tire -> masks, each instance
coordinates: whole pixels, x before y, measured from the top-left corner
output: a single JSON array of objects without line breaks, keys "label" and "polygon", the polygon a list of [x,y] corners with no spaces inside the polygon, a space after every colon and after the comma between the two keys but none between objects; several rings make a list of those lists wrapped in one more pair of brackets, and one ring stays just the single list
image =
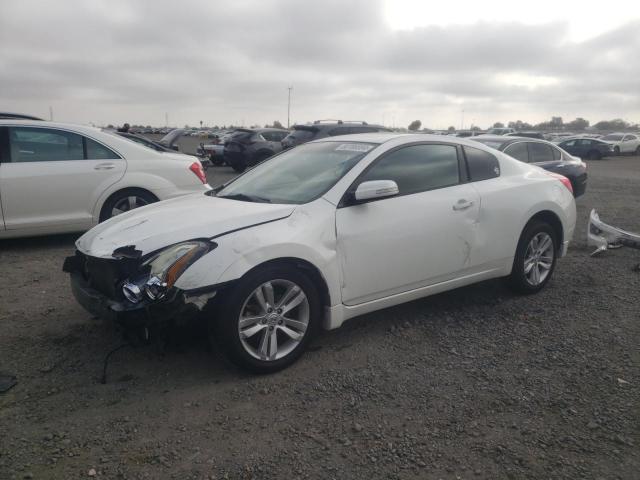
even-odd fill
[{"label": "tire", "polygon": [[252,165],[256,165],[263,162],[264,161],[274,155],[274,152],[262,151],[257,153],[256,153],[253,159],[252,164]]},{"label": "tire", "polygon": [[222,156],[218,155],[211,155],[210,158],[211,164],[215,166],[221,166],[224,164],[224,160]]},{"label": "tire", "polygon": [[[541,290],[551,278],[556,264],[558,249],[558,242],[556,233],[549,223],[537,220],[531,220],[523,231],[519,240],[512,268],[512,272],[508,278],[508,284],[514,291],[524,294],[533,294]],[[531,250],[535,247],[534,238],[546,244],[547,239],[551,240],[550,248],[545,248],[542,255],[538,255]],[[538,279],[535,278],[535,269],[538,273]]]},{"label": "tire", "polygon": [[615,155],[620,155],[620,149],[617,145],[615,148],[614,146],[614,151]]},{"label": "tire", "polygon": [[234,159],[230,161],[230,165],[233,169],[235,171],[239,173],[241,173],[245,171],[247,167],[247,165],[244,159]]},{"label": "tire", "polygon": [[599,160],[603,157],[602,156],[600,152],[596,150],[593,150],[587,153],[587,159],[592,160]]},{"label": "tire", "polygon": [[[250,372],[261,374],[276,372],[289,366],[301,356],[320,325],[322,310],[322,303],[314,283],[305,275],[292,267],[284,266],[273,266],[260,269],[243,277],[218,310],[218,315],[212,323],[212,333],[217,344],[231,363]],[[283,304],[285,311],[287,305],[295,305],[286,313],[279,314],[278,303],[289,297]],[[274,305],[269,302],[269,294],[267,284],[272,286]],[[250,319],[241,325],[241,318]],[[263,307],[258,301],[262,294]],[[295,338],[293,334],[302,336]],[[276,340],[272,343],[274,335]]]},{"label": "tire", "polygon": [[[134,188],[129,188],[117,192],[111,195],[105,202],[101,210],[99,222],[102,222],[119,214],[142,206],[157,202],[158,198],[146,190]],[[116,213],[118,209],[120,213]]]}]

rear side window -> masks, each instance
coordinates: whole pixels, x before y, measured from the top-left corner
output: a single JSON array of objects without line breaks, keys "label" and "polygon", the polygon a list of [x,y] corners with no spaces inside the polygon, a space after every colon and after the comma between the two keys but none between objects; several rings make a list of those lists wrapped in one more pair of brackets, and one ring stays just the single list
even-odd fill
[{"label": "rear side window", "polygon": [[399,188],[400,196],[459,184],[459,169],[457,151],[454,146],[446,145],[429,144],[427,145],[415,145],[401,148],[388,154],[375,163],[372,168],[363,175],[360,182],[375,180],[392,180],[396,182]]},{"label": "rear side window", "polygon": [[84,160],[83,137],[77,134],[60,130],[38,128],[16,127],[9,127],[9,142],[12,162],[32,162],[55,161]]},{"label": "rear side window", "polygon": [[111,150],[103,145],[95,141],[85,137],[86,147],[86,159],[92,160],[113,159],[117,159],[122,158]]},{"label": "rear side window", "polygon": [[550,146],[542,143],[530,142],[529,147],[530,161],[533,163],[553,161],[554,157],[552,150]]},{"label": "rear side window", "polygon": [[493,155],[482,150],[471,147],[464,146],[463,148],[467,162],[471,182],[472,181],[480,181],[489,179],[499,177],[500,173],[500,166],[497,158]]},{"label": "rear side window", "polygon": [[529,155],[527,145],[525,142],[520,142],[509,145],[503,152],[518,160],[527,163],[529,162]]}]

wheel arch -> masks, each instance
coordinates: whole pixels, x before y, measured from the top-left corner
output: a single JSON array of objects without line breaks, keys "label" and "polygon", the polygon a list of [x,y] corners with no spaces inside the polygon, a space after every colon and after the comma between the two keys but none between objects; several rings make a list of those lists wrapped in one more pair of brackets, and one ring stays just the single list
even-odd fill
[{"label": "wheel arch", "polygon": [[550,225],[553,229],[556,234],[558,242],[557,247],[558,251],[562,248],[562,244],[564,240],[564,228],[562,222],[559,217],[556,213],[550,210],[542,210],[533,215],[527,222],[523,228],[521,234],[522,236],[522,233],[532,221],[542,221]]},{"label": "wheel arch", "polygon": [[328,307],[331,305],[331,300],[327,282],[322,273],[317,267],[307,260],[296,257],[281,257],[268,260],[253,267],[243,274],[242,279],[261,269],[270,267],[279,266],[291,267],[297,269],[303,270],[308,275],[310,279],[316,287],[321,298],[323,306]]}]

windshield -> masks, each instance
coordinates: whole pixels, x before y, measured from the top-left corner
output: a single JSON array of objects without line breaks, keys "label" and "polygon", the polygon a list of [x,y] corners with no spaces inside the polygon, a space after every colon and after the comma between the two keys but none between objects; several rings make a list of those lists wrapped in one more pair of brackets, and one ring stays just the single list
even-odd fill
[{"label": "windshield", "polygon": [[623,136],[622,134],[610,134],[601,138],[602,140],[609,141],[618,141],[622,140]]},{"label": "windshield", "polygon": [[319,197],[327,191],[369,152],[374,148],[376,144],[353,142],[323,142],[319,143],[309,143],[289,150],[257,166],[216,193],[218,197],[233,198],[239,200],[272,203],[297,204],[307,203]]}]

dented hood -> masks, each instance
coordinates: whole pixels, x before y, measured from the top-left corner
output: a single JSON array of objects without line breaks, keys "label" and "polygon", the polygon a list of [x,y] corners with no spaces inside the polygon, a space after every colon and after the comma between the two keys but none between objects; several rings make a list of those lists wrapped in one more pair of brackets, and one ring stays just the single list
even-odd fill
[{"label": "dented hood", "polygon": [[295,205],[256,203],[214,197],[198,193],[160,202],[122,214],[98,225],[79,238],[75,245],[82,252],[93,257],[111,258],[113,251],[119,247],[132,246],[144,255],[169,245],[198,238],[210,238],[255,225],[288,217],[295,210]]}]

